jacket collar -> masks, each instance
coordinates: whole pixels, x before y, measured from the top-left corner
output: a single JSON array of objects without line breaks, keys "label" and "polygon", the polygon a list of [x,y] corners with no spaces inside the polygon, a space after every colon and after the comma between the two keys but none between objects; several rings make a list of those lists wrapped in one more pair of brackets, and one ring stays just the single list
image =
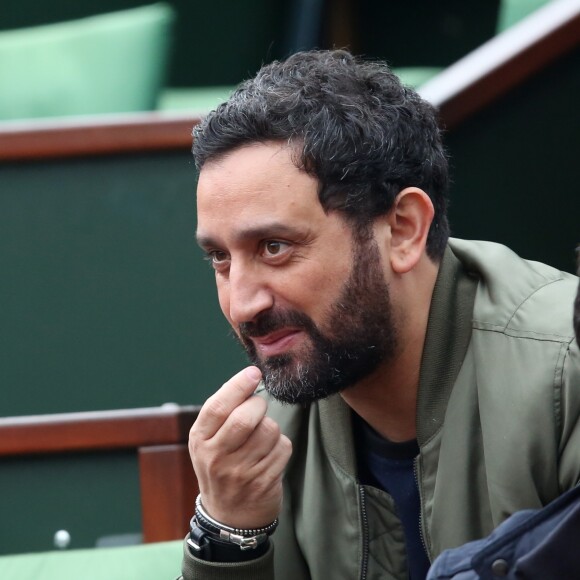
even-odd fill
[{"label": "jacket collar", "polygon": [[421,447],[442,427],[448,400],[460,370],[471,338],[473,310],[478,280],[467,273],[451,249],[447,247],[438,275],[433,294],[428,320],[426,339],[421,363],[417,407],[417,440]]}]

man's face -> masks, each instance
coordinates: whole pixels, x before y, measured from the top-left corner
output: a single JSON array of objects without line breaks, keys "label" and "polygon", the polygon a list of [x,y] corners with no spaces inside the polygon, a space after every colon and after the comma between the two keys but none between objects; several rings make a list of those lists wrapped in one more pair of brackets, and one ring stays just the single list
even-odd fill
[{"label": "man's face", "polygon": [[315,400],[346,388],[373,372],[379,364],[393,356],[396,346],[395,328],[379,250],[371,234],[354,236],[351,229],[336,212],[325,213],[318,200],[316,180],[294,166],[290,149],[275,143],[251,145],[234,151],[219,161],[206,165],[200,175],[198,187],[198,239],[215,269],[220,306],[254,364],[262,369],[266,388],[279,400],[295,403]]}]

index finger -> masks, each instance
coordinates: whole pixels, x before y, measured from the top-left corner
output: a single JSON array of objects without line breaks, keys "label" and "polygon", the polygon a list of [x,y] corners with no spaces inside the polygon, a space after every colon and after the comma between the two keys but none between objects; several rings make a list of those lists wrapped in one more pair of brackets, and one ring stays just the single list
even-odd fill
[{"label": "index finger", "polygon": [[192,428],[204,439],[209,439],[215,435],[235,408],[236,408],[251,396],[256,388],[261,378],[261,372],[257,367],[251,366],[244,369],[235,375],[228,381],[213,395],[206,400]]}]

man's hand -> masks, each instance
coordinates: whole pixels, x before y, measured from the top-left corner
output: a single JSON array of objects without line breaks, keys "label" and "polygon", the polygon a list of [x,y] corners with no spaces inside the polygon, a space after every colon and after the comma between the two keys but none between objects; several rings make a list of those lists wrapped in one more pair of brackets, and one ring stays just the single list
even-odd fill
[{"label": "man's hand", "polygon": [[248,529],[268,525],[279,515],[282,499],[282,474],[292,452],[291,441],[280,430],[275,421],[265,415],[268,406],[262,398],[252,395],[262,375],[256,367],[248,367],[237,374],[207,400],[190,432],[189,447],[192,463],[198,479],[203,506],[209,515],[220,522],[233,527]]}]

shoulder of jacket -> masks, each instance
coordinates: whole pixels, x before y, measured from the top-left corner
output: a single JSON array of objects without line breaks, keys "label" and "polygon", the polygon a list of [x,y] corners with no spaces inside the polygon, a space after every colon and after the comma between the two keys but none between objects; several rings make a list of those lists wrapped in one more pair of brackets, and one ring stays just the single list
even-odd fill
[{"label": "shoulder of jacket", "polygon": [[572,314],[572,307],[578,286],[578,278],[542,263],[523,259],[504,245],[491,242],[451,239],[448,245],[470,274],[478,278],[478,286],[473,316],[474,328],[493,330],[541,339],[569,341],[573,339]]}]

